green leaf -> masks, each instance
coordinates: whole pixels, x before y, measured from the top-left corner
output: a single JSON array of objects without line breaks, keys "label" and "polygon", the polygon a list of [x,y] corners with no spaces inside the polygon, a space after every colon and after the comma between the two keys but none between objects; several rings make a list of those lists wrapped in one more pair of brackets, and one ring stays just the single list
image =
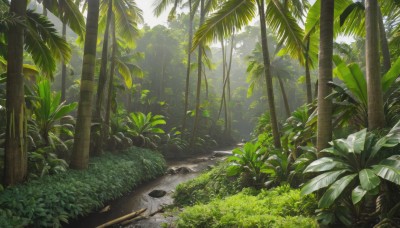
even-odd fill
[{"label": "green leaf", "polygon": [[376,176],[372,169],[364,169],[359,172],[359,176],[360,182],[362,188],[368,191],[373,189],[380,185],[380,180],[378,176]]},{"label": "green leaf", "polygon": [[343,191],[351,182],[357,175],[358,174],[352,174],[343,177],[335,182],[336,183],[332,184],[324,194],[320,200],[318,204],[319,208],[329,208],[335,201]]},{"label": "green leaf", "polygon": [[400,58],[397,58],[396,62],[394,63],[390,69],[382,78],[382,91],[385,92],[388,90],[393,83],[397,79],[400,74]]},{"label": "green leaf", "polygon": [[314,178],[301,188],[301,195],[306,195],[311,193],[320,189],[328,186],[337,180],[338,177],[342,174],[346,172],[346,170],[342,170],[338,171],[333,171],[324,173]]},{"label": "green leaf", "polygon": [[382,165],[378,164],[380,165],[374,165],[373,168],[374,173],[380,177],[384,179],[394,183],[398,185],[400,185],[400,174],[399,169],[391,166]]},{"label": "green leaf", "polygon": [[354,205],[361,201],[363,197],[364,197],[367,192],[367,191],[362,188],[361,186],[357,186],[354,190],[353,188],[352,195],[352,201]]},{"label": "green leaf", "polygon": [[347,165],[346,164],[339,160],[335,158],[329,157],[324,157],[315,161],[308,165],[306,169],[305,168],[304,173],[313,172],[320,172],[335,169],[333,168],[342,169],[347,167]]}]

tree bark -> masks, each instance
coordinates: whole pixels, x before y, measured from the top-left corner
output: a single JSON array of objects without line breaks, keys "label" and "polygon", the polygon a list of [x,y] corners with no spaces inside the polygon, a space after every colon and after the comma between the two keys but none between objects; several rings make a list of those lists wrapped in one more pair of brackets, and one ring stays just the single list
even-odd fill
[{"label": "tree bark", "polygon": [[187,67],[186,78],[185,95],[185,99],[182,128],[183,132],[186,128],[187,114],[188,109],[189,95],[190,78],[191,64],[191,53],[193,34],[193,25],[192,6],[192,2],[193,1],[189,0],[189,12],[190,16],[189,23],[189,34],[187,60]]},{"label": "tree bark", "polygon": [[112,29],[112,52],[111,61],[109,81],[108,94],[107,105],[106,109],[105,122],[104,120],[105,126],[103,139],[104,141],[109,138],[109,134],[111,113],[111,109],[113,93],[113,85],[115,70],[116,60],[117,48],[118,46],[116,36],[115,19],[113,16],[112,25],[111,23]]},{"label": "tree bark", "polygon": [[284,86],[281,77],[280,78],[278,74],[277,76],[279,83],[281,91],[284,104],[285,110],[287,117],[287,119],[290,115],[291,114],[288,100]]},{"label": "tree bark", "polygon": [[331,89],[328,85],[328,82],[332,80],[332,66],[333,44],[333,31],[334,9],[334,0],[325,0],[321,2],[320,35],[319,64],[318,94],[318,104],[317,149],[319,151],[328,147],[332,137],[332,101],[325,98],[331,93]]},{"label": "tree bark", "polygon": [[276,110],[275,106],[273,90],[272,78],[270,66],[270,58],[269,56],[268,45],[266,27],[265,11],[264,6],[264,0],[257,0],[258,9],[260,18],[261,28],[261,41],[262,47],[265,76],[267,88],[268,106],[269,104],[270,119],[272,131],[274,142],[274,146],[277,148],[281,148],[281,145],[279,132],[276,114]]},{"label": "tree bark", "polygon": [[[190,145],[193,146],[194,144],[198,129],[199,121],[200,101],[201,90],[202,72],[202,62],[203,50],[203,46],[202,42],[199,43],[198,52],[198,77],[196,95],[196,103],[195,116],[195,120],[193,128],[192,136],[190,141]],[[204,8],[205,0],[199,0],[201,1],[200,6],[200,26],[204,23],[205,15]]]},{"label": "tree bark", "polygon": [[[6,120],[7,118],[6,129],[5,156],[4,171],[4,186],[10,186],[23,182],[27,174],[26,131],[27,125],[25,115],[24,83],[23,70],[24,30],[23,26],[14,23],[9,29],[8,38],[7,73],[6,96]],[[25,19],[26,17],[27,0],[11,0],[10,13]]]},{"label": "tree bark", "polygon": [[[62,63],[61,80],[61,101],[65,101],[66,99],[66,85],[67,69],[65,60],[63,58]],[[66,24],[67,23],[63,22],[62,27],[62,35],[65,40],[67,39],[66,36],[66,28],[67,30]]]},{"label": "tree bark", "polygon": [[380,66],[379,45],[379,24],[377,19],[378,17],[378,5],[377,0],[367,0],[366,3],[366,72],[367,80],[368,102],[368,129],[371,130],[380,128],[384,127],[385,123],[383,107],[383,100],[381,88]]},{"label": "tree bark", "polygon": [[378,5],[378,17],[380,40],[382,56],[383,56],[383,73],[385,73],[389,71],[391,67],[391,63],[389,47],[387,38],[383,21],[383,19],[380,8]]},{"label": "tree bark", "polygon": [[94,76],[96,60],[97,37],[98,33],[99,4],[99,0],[88,1],[88,8],[86,28],[86,33],[84,50],[82,71],[80,93],[76,126],[72,156],[71,164],[71,168],[78,169],[85,169],[88,167],[89,155],[92,109],[92,105],[94,85]]},{"label": "tree bark", "polygon": [[307,103],[312,103],[312,87],[311,82],[310,67],[309,50],[310,42],[310,38],[308,37],[306,43],[305,63],[305,75],[306,83],[307,99]]}]

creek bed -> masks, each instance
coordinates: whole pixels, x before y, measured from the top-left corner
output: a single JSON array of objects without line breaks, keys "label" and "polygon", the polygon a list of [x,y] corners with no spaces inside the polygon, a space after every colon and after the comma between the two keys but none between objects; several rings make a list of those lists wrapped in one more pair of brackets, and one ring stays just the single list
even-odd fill
[{"label": "creek bed", "polygon": [[[171,223],[176,218],[165,216],[161,213],[157,213],[163,206],[172,205],[173,201],[172,195],[177,185],[194,178],[201,174],[201,172],[208,169],[216,163],[231,153],[231,149],[226,150],[216,151],[208,156],[203,155],[179,161],[172,161],[168,162],[168,169],[176,169],[180,167],[185,167],[190,169],[190,172],[185,174],[183,172],[174,174],[167,174],[156,179],[142,184],[133,191],[109,203],[110,209],[104,213],[96,212],[92,213],[87,216],[72,222],[67,227],[80,227],[85,228],[96,227],[107,222],[143,208],[148,208],[142,216],[146,216],[155,213],[156,214],[148,218],[132,223],[126,227],[141,227],[145,228],[160,227],[164,223]],[[154,198],[148,195],[148,194],[154,190],[162,190],[167,192],[165,196],[158,198]]]}]

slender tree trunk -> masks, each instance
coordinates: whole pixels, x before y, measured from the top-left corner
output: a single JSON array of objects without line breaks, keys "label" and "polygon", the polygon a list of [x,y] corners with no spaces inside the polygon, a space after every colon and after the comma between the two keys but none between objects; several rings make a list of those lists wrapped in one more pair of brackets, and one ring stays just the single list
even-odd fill
[{"label": "slender tree trunk", "polygon": [[[195,116],[195,120],[191,139],[190,143],[192,147],[194,144],[198,129],[199,122],[200,102],[201,89],[202,73],[202,63],[203,49],[203,45],[201,41],[198,48],[198,78],[196,94],[196,103]],[[205,15],[204,8],[205,0],[199,0],[201,1],[200,6],[200,26],[204,23]]]},{"label": "slender tree trunk", "polygon": [[329,142],[332,138],[332,101],[325,98],[331,93],[331,89],[328,85],[328,82],[332,80],[332,66],[333,44],[333,30],[334,8],[334,0],[325,0],[321,1],[320,36],[319,63],[318,95],[318,115],[317,140],[317,150],[320,151],[325,148],[329,146]]},{"label": "slender tree trunk", "polygon": [[285,110],[287,117],[289,117],[291,113],[290,110],[288,99],[286,93],[281,76],[280,78],[278,74],[277,79],[278,79],[281,91],[284,104]]},{"label": "slender tree trunk", "polygon": [[227,107],[228,117],[228,125],[227,132],[229,136],[230,138],[231,136],[232,120],[231,101],[231,89],[230,76],[231,72],[233,55],[234,47],[234,42],[235,34],[232,34],[231,37],[231,44],[230,51],[229,62],[227,70],[227,87],[228,99],[227,103],[228,109]]},{"label": "slender tree trunk", "polygon": [[[4,171],[4,186],[10,186],[23,182],[27,174],[26,131],[27,123],[26,125],[24,91],[23,63],[24,29],[21,25],[16,24],[10,26],[8,37],[7,73],[6,96],[6,120],[7,118],[6,129],[5,156]],[[27,0],[11,0],[10,13],[25,19],[26,15]]]},{"label": "slender tree trunk", "polygon": [[113,85],[115,70],[116,61],[117,47],[118,46],[116,36],[115,19],[113,16],[112,25],[111,23],[112,29],[112,52],[111,61],[109,81],[108,93],[107,106],[106,108],[105,123],[104,139],[108,139],[110,131],[109,132],[110,127],[111,109],[113,93]]},{"label": "slender tree trunk", "polygon": [[270,67],[270,59],[268,50],[268,46],[266,24],[264,2],[263,0],[257,0],[259,15],[260,15],[261,31],[261,41],[262,47],[265,76],[267,88],[267,93],[268,101],[271,123],[272,132],[274,140],[274,146],[277,148],[281,148],[280,136],[279,133],[275,107],[273,90],[272,77]]},{"label": "slender tree trunk", "polygon": [[383,100],[381,88],[380,66],[379,45],[379,24],[377,19],[378,17],[378,5],[377,0],[367,0],[366,3],[366,72],[367,80],[368,102],[368,129],[372,130],[375,129],[384,127],[385,123],[383,108]]},{"label": "slender tree trunk", "polygon": [[[66,85],[67,69],[65,60],[63,58],[62,63],[61,81],[61,101],[65,101],[66,99]],[[66,40],[66,24],[67,23],[63,22],[62,27],[62,35],[65,40]]]},{"label": "slender tree trunk", "polygon": [[188,42],[187,59],[187,68],[186,77],[185,96],[185,101],[183,117],[182,130],[184,131],[186,128],[187,113],[188,109],[189,95],[190,77],[191,65],[191,50],[193,35],[193,25],[192,6],[192,2],[193,1],[189,0],[189,12],[190,16],[189,23],[189,38]]},{"label": "slender tree trunk", "polygon": [[383,72],[385,73],[389,71],[391,67],[391,63],[389,47],[387,38],[383,21],[383,19],[380,8],[378,5],[378,18],[380,39],[382,56],[383,56]]},{"label": "slender tree trunk", "polygon": [[205,85],[206,95],[205,99],[208,100],[209,96],[209,89],[207,76],[205,72],[205,69],[203,69],[203,74]]},{"label": "slender tree trunk", "polygon": [[305,77],[306,81],[307,99],[307,103],[312,103],[312,89],[311,82],[310,67],[309,50],[310,42],[310,38],[308,37],[306,45],[305,62]]},{"label": "slender tree trunk", "polygon": [[94,83],[94,75],[96,60],[96,53],[98,29],[99,7],[99,0],[90,0],[88,3],[88,8],[86,28],[86,33],[84,50],[80,92],[80,97],[79,101],[77,118],[71,164],[71,168],[78,169],[86,169],[88,166],[89,157],[90,135],[91,128],[92,106]]}]

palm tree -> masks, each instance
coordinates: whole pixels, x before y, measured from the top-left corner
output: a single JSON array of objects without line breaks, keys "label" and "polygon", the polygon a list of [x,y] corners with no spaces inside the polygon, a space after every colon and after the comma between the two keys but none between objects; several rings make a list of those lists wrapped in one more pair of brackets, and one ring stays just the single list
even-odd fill
[{"label": "palm tree", "polygon": [[270,70],[270,62],[268,50],[268,43],[266,31],[266,21],[270,26],[278,35],[278,38],[282,44],[287,46],[293,53],[302,50],[295,47],[303,45],[301,41],[301,29],[294,30],[290,28],[295,28],[296,20],[284,10],[284,6],[280,0],[267,0],[267,11],[265,11],[265,4],[264,0],[228,0],[223,3],[219,10],[212,15],[196,33],[193,46],[196,47],[201,42],[210,42],[215,39],[231,34],[235,30],[239,30],[246,25],[255,17],[256,9],[258,10],[261,26],[261,42],[263,50],[263,54],[265,69],[265,76],[268,92],[268,102],[275,147],[280,148],[280,138],[277,121],[274,100],[272,80]]},{"label": "palm tree", "polygon": [[319,151],[328,147],[332,137],[332,101],[326,98],[331,92],[328,82],[332,80],[332,66],[333,44],[333,35],[334,13],[334,7],[335,3],[334,0],[322,0],[320,7],[320,38],[319,65],[318,88],[318,104],[317,149]]},{"label": "palm tree", "polygon": [[366,0],[365,4],[366,8],[366,74],[367,80],[368,102],[368,127],[370,130],[384,127],[385,123],[384,117],[383,102],[382,92],[381,85],[380,68],[379,47],[379,32],[378,13],[379,9],[377,0]]},{"label": "palm tree", "polygon": [[[110,0],[102,0],[100,8],[101,14],[100,21],[102,22],[106,20],[103,42],[102,57],[96,99],[96,106],[94,116],[95,121],[100,124],[100,134],[95,139],[96,143],[93,144],[94,148],[90,149],[93,153],[101,153],[101,148],[105,139],[108,134],[110,115],[110,108],[109,110],[111,100],[114,71],[112,68],[110,71],[109,76],[109,80],[107,80],[107,67],[109,60],[108,56],[110,27],[114,26],[114,30],[112,32],[112,36],[116,36],[116,32],[121,37],[128,46],[133,48],[135,45],[135,39],[139,36],[138,23],[143,22],[142,12],[136,5],[135,1],[131,0],[122,0],[118,1]],[[117,38],[113,38],[112,49],[112,54],[110,67],[115,69],[117,57],[116,59],[117,51],[113,51],[118,47]],[[106,104],[105,116],[103,119],[103,106],[106,100],[104,96],[107,83],[109,83],[108,92],[108,100]]]},{"label": "palm tree", "polygon": [[77,117],[77,119],[71,163],[71,167],[75,169],[86,169],[88,165],[89,157],[90,133],[91,127],[92,101],[94,85],[94,73],[96,61],[96,53],[98,29],[99,7],[99,0],[88,1],[88,8],[86,28],[85,46],[84,47],[83,63],[81,80],[80,95]]},{"label": "palm tree", "polygon": [[[22,72],[23,64],[24,36],[24,27],[20,24],[14,24],[9,31],[8,38],[8,58],[7,73],[6,102],[7,117],[5,155],[4,182],[5,186],[14,185],[23,181],[27,174],[26,131],[24,88],[24,80]],[[26,12],[27,0],[11,0],[10,13],[20,17],[22,20],[26,19]]]}]

